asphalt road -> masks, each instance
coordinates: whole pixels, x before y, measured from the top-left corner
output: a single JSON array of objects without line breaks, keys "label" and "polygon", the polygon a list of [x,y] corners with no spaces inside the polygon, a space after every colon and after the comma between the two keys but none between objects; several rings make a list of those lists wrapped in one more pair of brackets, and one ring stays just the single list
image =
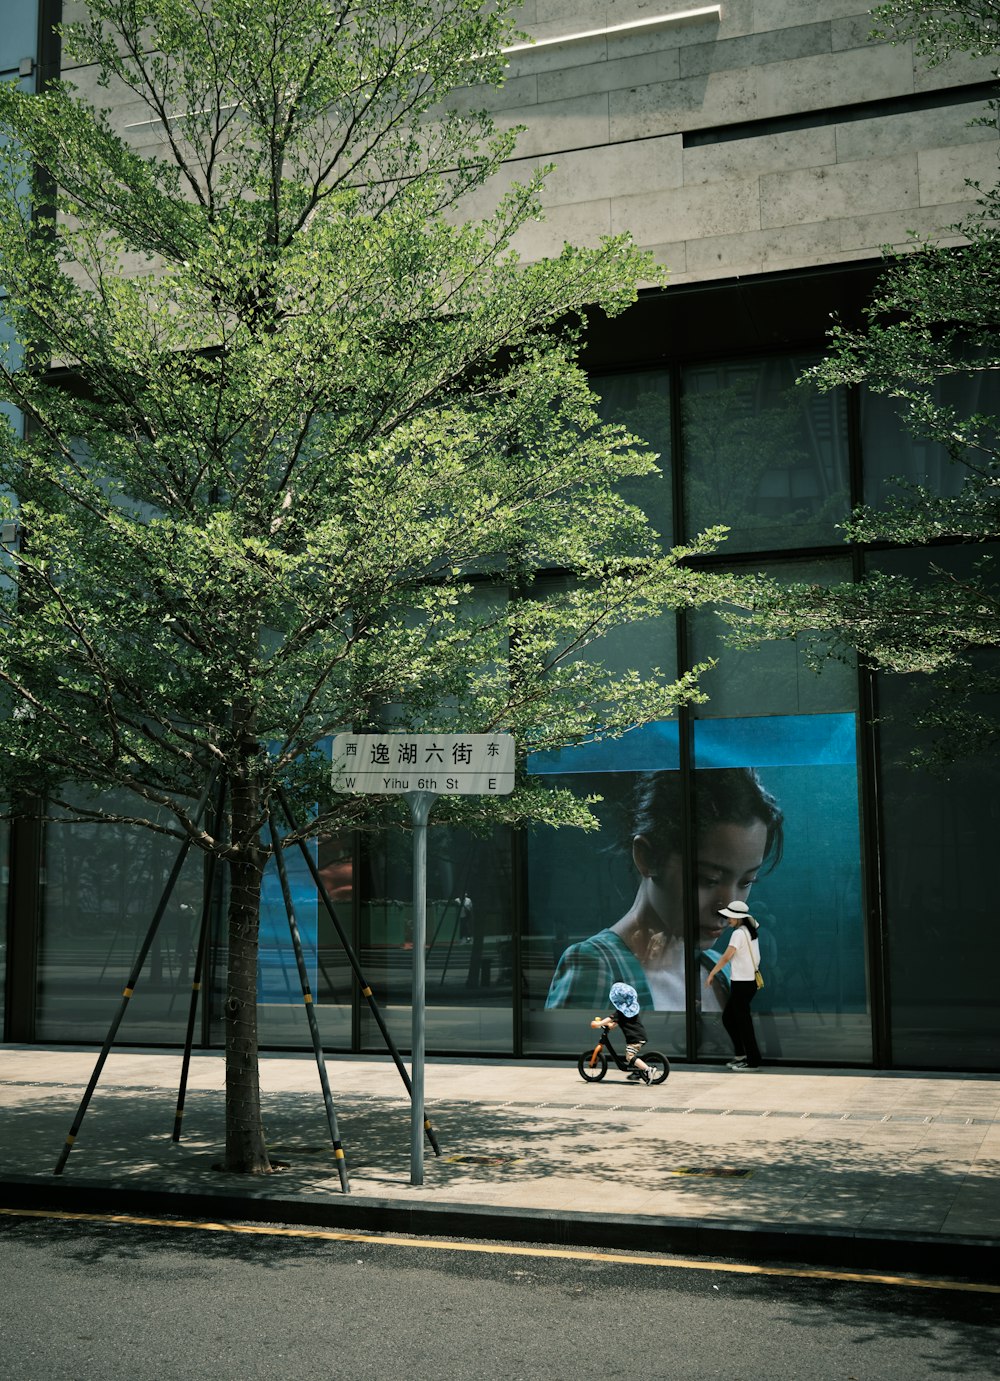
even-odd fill
[{"label": "asphalt road", "polygon": [[445,1381],[587,1381],[725,1378],[729,1381],[877,1381],[996,1377],[1000,1372],[1000,1292],[986,1288],[943,1288],[915,1277],[852,1280],[839,1273],[725,1262],[664,1265],[661,1257],[406,1239],[364,1239],[300,1229],[22,1216],[4,1212],[0,1218],[0,1373],[12,1381],[239,1381],[292,1377],[441,1378]]}]

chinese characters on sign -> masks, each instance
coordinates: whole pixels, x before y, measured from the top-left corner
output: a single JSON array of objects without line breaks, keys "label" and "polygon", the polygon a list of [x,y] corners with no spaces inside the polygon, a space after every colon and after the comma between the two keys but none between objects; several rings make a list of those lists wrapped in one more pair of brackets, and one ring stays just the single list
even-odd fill
[{"label": "chinese characters on sign", "polygon": [[425,791],[441,795],[459,794],[506,795],[514,789],[514,738],[507,734],[359,734],[343,733],[336,736],[333,745],[333,789],[355,794],[390,794]]}]

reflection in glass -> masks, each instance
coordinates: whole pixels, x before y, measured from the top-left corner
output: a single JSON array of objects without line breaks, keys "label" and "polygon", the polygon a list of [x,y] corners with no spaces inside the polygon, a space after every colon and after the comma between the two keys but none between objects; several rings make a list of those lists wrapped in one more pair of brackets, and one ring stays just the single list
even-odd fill
[{"label": "reflection in glass", "polygon": [[[987,955],[992,928],[992,893],[983,881],[983,860],[995,856],[1000,824],[999,796],[987,781],[996,781],[1000,761],[995,761],[990,775],[981,761],[953,766],[946,780],[930,779],[897,760],[913,749],[913,731],[897,726],[884,732],[883,784],[885,869],[885,924],[887,936],[892,1058],[894,1065],[946,1069],[997,1069],[1000,1065],[1000,1011],[995,970]],[[883,678],[882,706],[891,714],[908,704],[898,680]]]},{"label": "reflection in glass", "polygon": [[[287,879],[323,1047],[350,1049],[353,976],[334,924],[319,897],[312,875],[299,848],[291,848],[284,857]],[[270,860],[262,884],[260,939],[258,962],[259,1039],[262,1045],[307,1048],[312,1042],[287,915],[275,862]],[[321,877],[338,922],[349,939],[352,931],[353,879],[353,850],[350,835],[333,835],[311,841],[306,845]],[[217,1039],[225,1039],[220,1029]]]},{"label": "reflection in glass", "polygon": [[[103,1041],[120,1004],[124,985],[151,922],[181,843],[135,826],[86,823],[50,824],[45,831],[45,882],[40,947],[36,1034],[39,1040]],[[120,1039],[129,1043],[168,1042],[183,1044],[190,1003],[192,978],[202,907],[203,870],[201,853],[190,851],[156,934],[120,1031]],[[128,808],[130,797],[110,792],[100,800],[108,811]]]},{"label": "reflection in glass", "polygon": [[[865,470],[865,503],[879,507],[906,495],[894,481],[898,479],[925,487],[937,496],[950,497],[960,492],[970,472],[963,464],[953,461],[942,444],[910,433],[900,420],[900,401],[862,388],[861,397],[862,448]],[[960,418],[970,418],[975,414],[1000,415],[1000,380],[994,371],[935,381],[928,391],[935,405],[952,407]]]},{"label": "reflection in glass", "polygon": [[664,370],[593,376],[590,381],[592,389],[601,397],[600,414],[603,420],[624,426],[658,455],[659,473],[627,478],[619,482],[618,489],[624,498],[642,510],[667,547],[672,544],[671,435],[669,376]]},{"label": "reflection in glass", "polygon": [[[22,0],[19,4],[5,5],[4,23],[0,31],[0,70],[16,74],[20,60],[27,54],[35,52],[38,39],[37,29],[38,21],[36,0]],[[33,85],[33,78],[21,80],[26,89]],[[18,80],[18,76],[12,76],[9,80]]]},{"label": "reflection in glass", "polygon": [[796,378],[813,360],[805,355],[695,366],[682,371],[686,525],[690,535],[719,522],[731,527],[726,550],[761,550],[823,544],[837,540],[835,525],[847,515],[849,498],[846,402],[843,389],[826,394],[796,386]]},{"label": "reflection in glass", "polygon": [[[923,742],[914,722],[929,709],[930,682],[924,677],[878,676],[885,928],[887,937],[892,1063],[899,1066],[950,1069],[1000,1069],[1000,1001],[992,952],[996,887],[990,871],[1000,835],[1000,751],[983,749],[975,759],[955,761],[941,774],[915,769],[911,755]],[[959,578],[971,574],[983,548],[970,546],[921,552],[899,552],[870,558],[870,567],[919,579],[931,563]],[[980,708],[995,721],[998,707],[984,697]]]},{"label": "reflection in glass", "polygon": [[[714,660],[715,664],[701,676],[701,685],[710,699],[691,708],[697,718],[731,718],[754,715],[813,714],[835,711],[853,711],[857,706],[857,679],[853,659],[825,662],[819,675],[807,660],[808,635],[774,640],[745,651],[726,645],[725,639],[733,630],[716,611],[706,607],[688,613],[688,650],[693,664]],[[761,573],[785,584],[800,583],[830,585],[851,580],[850,560],[846,559],[786,563],[761,569]]]},{"label": "reflection in glass", "polygon": [[[12,370],[20,368],[24,352],[14,339],[9,320],[4,307],[4,295],[0,288],[0,358],[3,358],[6,367]],[[23,436],[24,426],[23,414],[8,401],[0,401],[0,426],[9,427],[17,437]]]},{"label": "reflection in glass", "polygon": [[[677,624],[673,610],[613,627],[564,658],[566,665],[575,662],[600,665],[615,677],[623,677],[632,669],[645,678],[659,678],[671,681],[677,678]],[[565,595],[571,595],[578,586],[573,577],[562,575],[545,575],[534,581],[530,597],[553,600]]]},{"label": "reflection in glass", "polygon": [[[498,826],[485,838],[448,826],[434,827],[433,816],[428,835],[427,882],[426,1037],[428,1050],[511,1050],[513,1042],[512,991],[513,977],[513,943],[511,845],[509,830]],[[368,840],[365,845],[360,912],[360,960],[366,976],[399,1049],[409,1049],[411,1036],[412,960],[412,844],[409,832],[394,830]],[[377,1050],[384,1046],[378,1028],[366,1006],[361,1007],[363,1048]]]},{"label": "reflection in glass", "polygon": [[7,947],[8,895],[10,870],[9,847],[9,823],[5,820],[0,820],[0,917],[4,918],[0,924],[0,1032],[4,1030],[5,1016],[6,962]]}]

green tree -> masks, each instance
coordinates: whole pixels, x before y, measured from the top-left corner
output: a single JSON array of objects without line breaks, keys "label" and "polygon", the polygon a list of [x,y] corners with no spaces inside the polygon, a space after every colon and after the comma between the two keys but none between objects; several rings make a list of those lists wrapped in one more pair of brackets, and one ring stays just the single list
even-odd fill
[{"label": "green tree", "polygon": [[[894,399],[903,422],[914,436],[941,446],[958,473],[957,493],[945,494],[928,486],[900,480],[887,504],[858,508],[843,528],[848,542],[927,547],[925,569],[918,574],[875,571],[859,582],[832,586],[757,584],[748,621],[734,614],[738,642],[747,645],[764,638],[807,635],[817,667],[827,658],[861,654],[876,671],[916,675],[915,721],[927,734],[916,760],[940,764],[997,743],[1000,733],[994,697],[1000,686],[995,652],[1000,645],[1000,587],[996,557],[989,547],[1000,535],[1000,418],[959,405],[957,384],[1000,371],[1000,187],[972,183],[977,209],[951,231],[965,240],[957,249],[915,239],[909,253],[890,259],[860,331],[836,325],[830,334],[830,353],[799,382],[826,390],[848,383]],[[1000,4],[995,0],[967,0],[947,5],[898,0],[875,7],[873,37],[914,42],[931,66],[958,52],[996,59],[1000,49]],[[956,558],[934,547],[957,541],[977,546]],[[996,125],[1000,104],[992,100],[981,124]]]},{"label": "green tree", "polygon": [[[488,218],[470,224],[461,205],[510,156],[517,136],[462,108],[467,89],[501,83],[514,5],[463,0],[90,0],[87,18],[63,33],[68,55],[99,70],[110,108],[98,111],[64,81],[33,95],[0,85],[0,126],[8,137],[0,211],[0,261],[18,351],[3,361],[2,394],[26,415],[26,438],[2,431],[0,481],[13,495],[1,516],[18,525],[0,609],[0,677],[8,700],[0,728],[0,791],[45,799],[49,816],[120,822],[190,840],[228,868],[227,1168],[267,1172],[257,1076],[256,951],[267,816],[279,786],[318,808],[302,834],[401,822],[396,806],[331,795],[322,741],[339,729],[511,730],[522,748],[519,788],[505,803],[441,803],[440,819],[589,823],[585,805],[531,785],[523,754],[665,716],[697,693],[696,681],[609,674],[588,649],[602,632],[677,604],[711,598],[714,583],[656,546],[640,513],[617,494],[618,479],[652,471],[656,459],[622,427],[602,424],[576,355],[584,308],[618,312],[660,271],[622,236],[525,266],[513,250],[517,229],[540,214],[538,177],[508,191]],[[227,828],[217,836],[193,809],[213,769],[228,785]],[[546,593],[540,570],[571,576]],[[709,550],[715,531],[689,549]]]}]

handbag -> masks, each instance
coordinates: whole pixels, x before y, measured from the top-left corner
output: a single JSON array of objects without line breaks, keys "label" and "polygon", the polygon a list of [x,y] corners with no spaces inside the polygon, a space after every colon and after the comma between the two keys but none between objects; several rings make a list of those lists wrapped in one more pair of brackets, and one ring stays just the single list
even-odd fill
[{"label": "handbag", "polygon": [[[756,987],[758,991],[764,987],[764,980],[756,963],[754,963],[754,971]],[[753,960],[752,941],[748,946],[751,958]]]}]

